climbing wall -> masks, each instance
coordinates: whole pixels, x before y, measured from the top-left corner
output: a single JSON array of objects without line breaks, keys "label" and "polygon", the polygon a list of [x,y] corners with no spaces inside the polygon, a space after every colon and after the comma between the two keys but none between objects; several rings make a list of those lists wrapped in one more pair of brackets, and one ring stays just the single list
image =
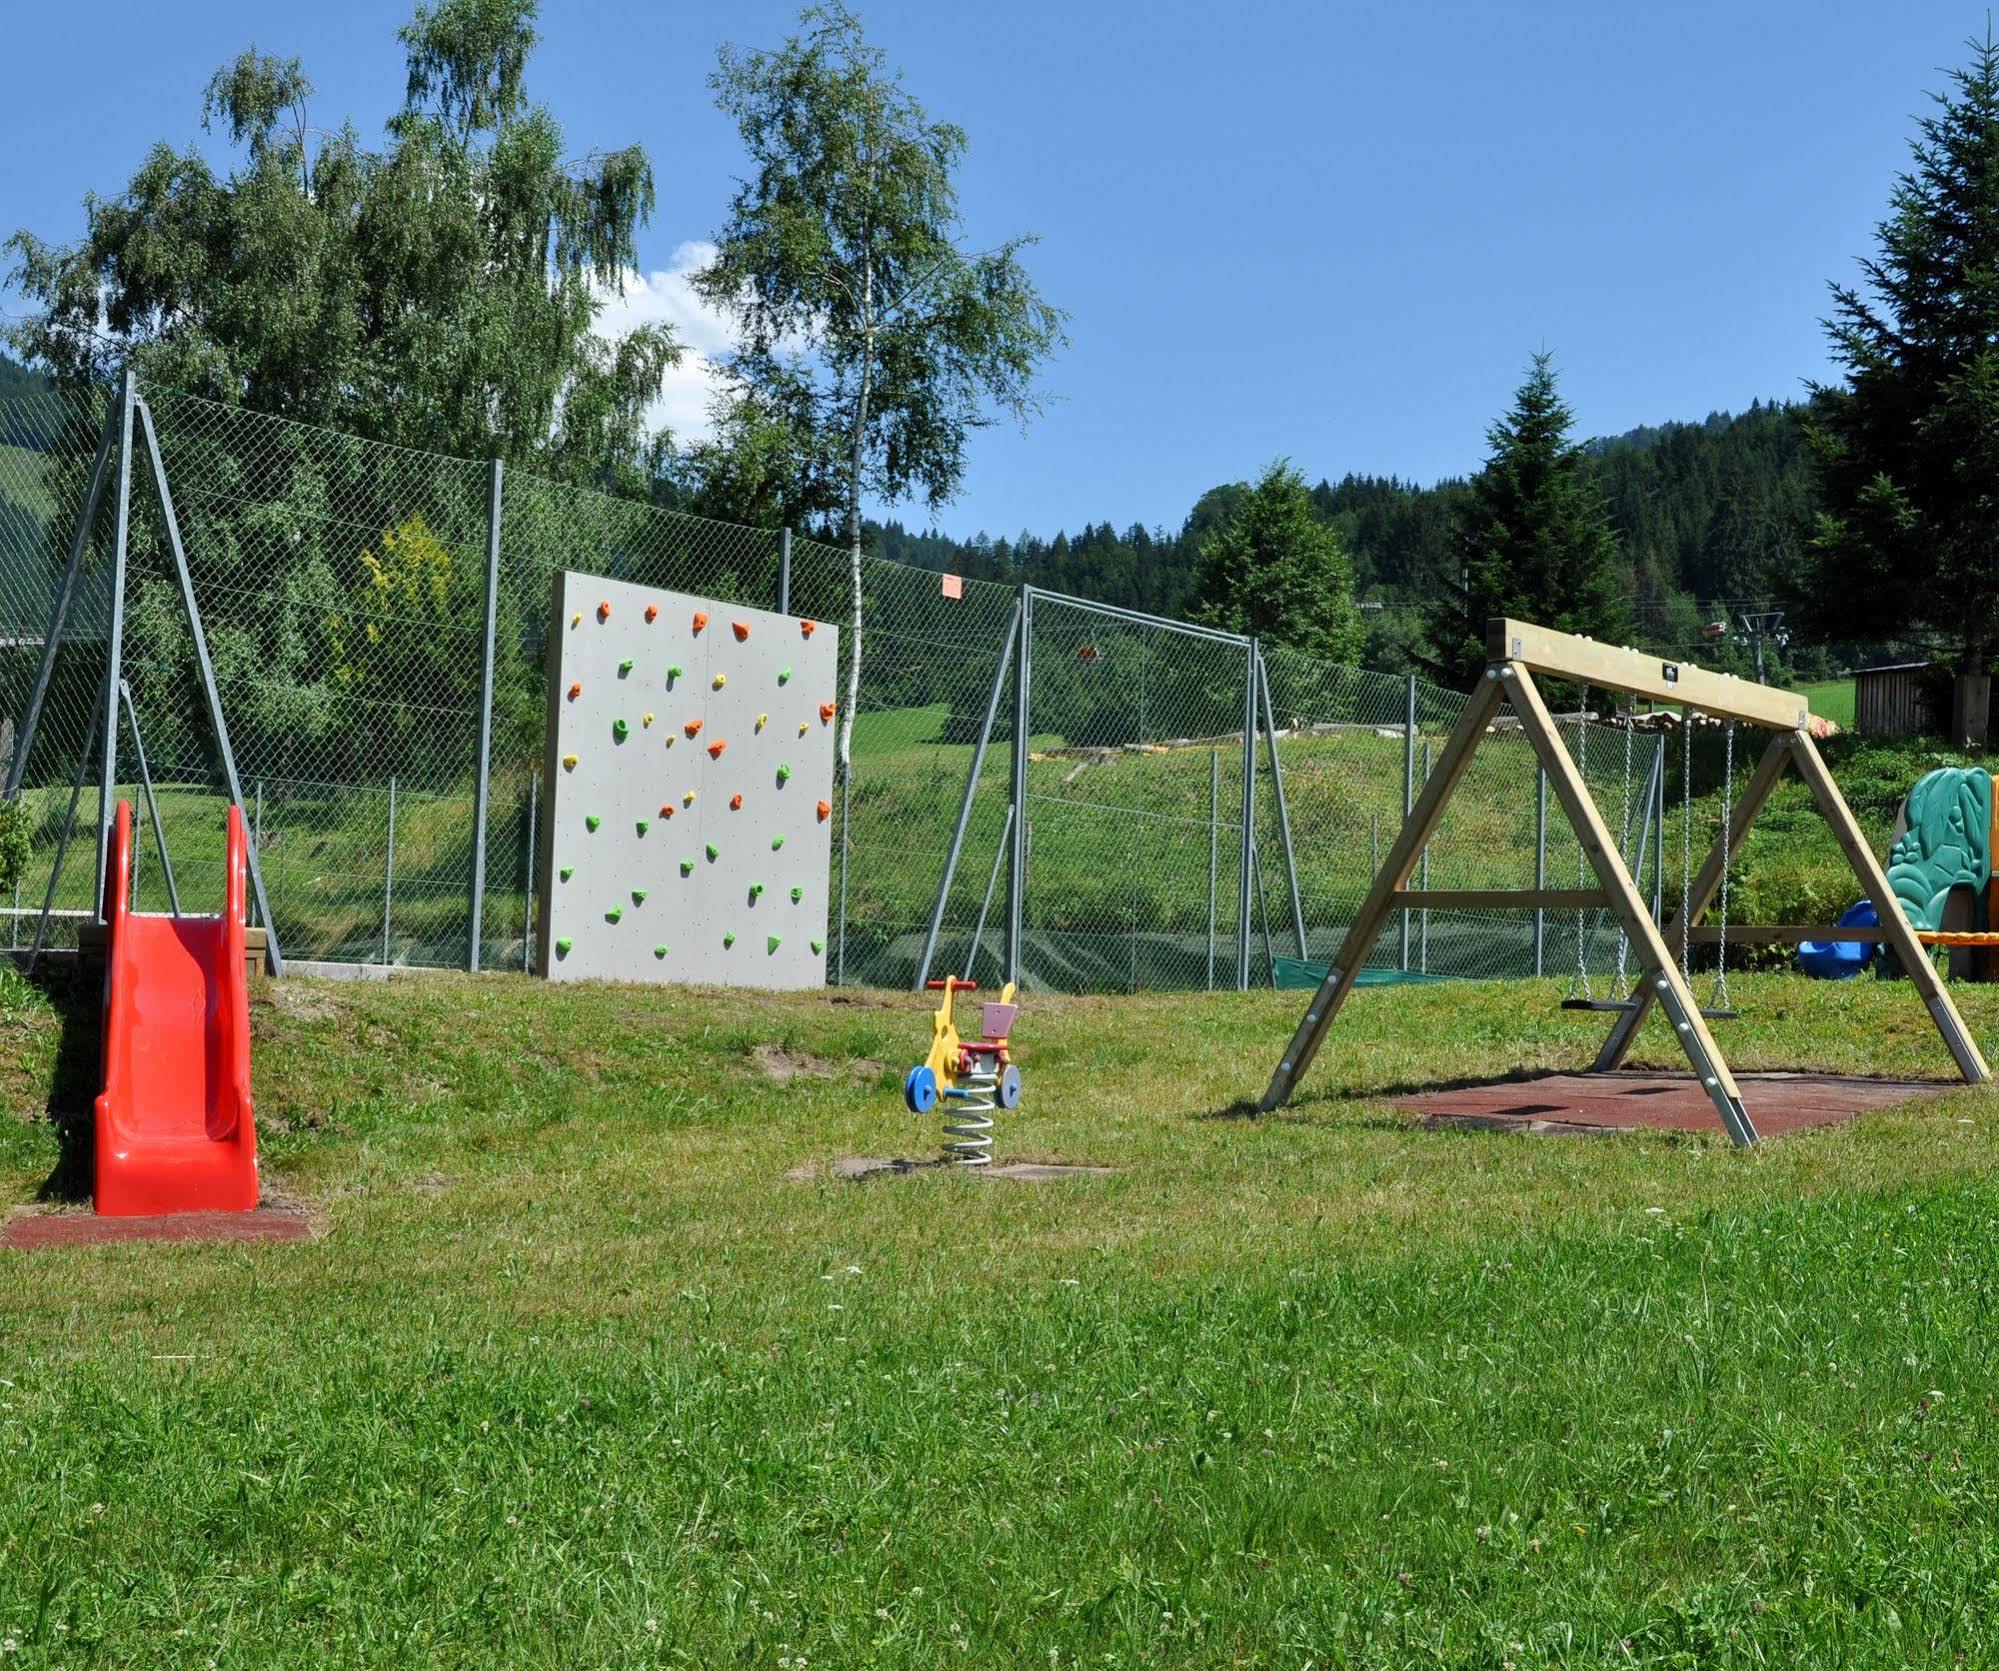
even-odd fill
[{"label": "climbing wall", "polygon": [[539,971],[550,978],[702,983],[794,989],[824,984],[838,638],[832,626],[576,573],[563,573],[554,586],[546,783],[553,785],[540,842]]}]

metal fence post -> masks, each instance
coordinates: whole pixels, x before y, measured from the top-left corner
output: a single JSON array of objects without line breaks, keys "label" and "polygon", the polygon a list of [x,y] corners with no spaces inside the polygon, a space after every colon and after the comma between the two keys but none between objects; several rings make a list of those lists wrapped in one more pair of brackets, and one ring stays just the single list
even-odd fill
[{"label": "metal fence post", "polygon": [[136,376],[128,366],[123,373],[120,391],[120,438],[117,471],[117,494],[111,601],[106,643],[106,677],[102,693],[100,799],[94,904],[101,922],[104,908],[103,890],[115,792],[118,722],[117,709],[119,684],[122,677],[122,645],[131,500],[132,456]]},{"label": "metal fence post", "polygon": [[792,531],[788,526],[780,530],[780,558],[777,613],[786,615],[790,613],[789,601],[790,597],[792,547]]},{"label": "metal fence post", "polygon": [[538,805],[539,771],[530,770],[527,828],[528,837],[525,864],[523,957],[523,973],[532,973],[533,934],[535,887],[535,867],[538,839]]},{"label": "metal fence post", "polygon": [[495,671],[495,650],[504,464],[497,457],[490,464],[486,573],[475,794],[471,892],[469,907],[467,970],[476,974],[480,967],[483,908],[486,874],[486,837],[489,807],[491,724]]},{"label": "metal fence post", "polygon": [[1211,748],[1211,793],[1207,915],[1207,990],[1213,992],[1215,983],[1216,915],[1218,868],[1219,770],[1220,748]]},{"label": "metal fence post", "polygon": [[1241,858],[1239,884],[1239,918],[1237,960],[1237,991],[1248,991],[1250,966],[1252,890],[1253,884],[1257,658],[1257,646],[1253,638],[1245,641],[1243,728],[1243,768],[1241,792]]},{"label": "metal fence post", "polygon": [[[1420,913],[1419,932],[1419,971],[1428,974],[1429,909],[1426,905]],[[1429,884],[1429,843],[1425,842],[1419,861],[1419,888],[1427,891]],[[1423,781],[1427,782],[1431,765],[1431,748],[1427,740],[1422,746],[1421,774]]]},{"label": "metal fence post", "polygon": [[1013,738],[1011,797],[1012,814],[1007,931],[1005,939],[1005,980],[1018,983],[1021,978],[1027,857],[1026,792],[1032,676],[1033,617],[1034,587],[1022,585],[1020,601],[1020,625],[1015,667],[1016,684]]},{"label": "metal fence post", "polygon": [[[1416,782],[1417,679],[1413,674],[1408,676],[1406,687],[1404,768],[1404,819],[1406,823],[1414,805]],[[1409,972],[1411,965],[1411,925],[1405,908],[1399,912],[1399,967],[1402,973]]]},{"label": "metal fence post", "polygon": [[385,866],[385,888],[382,925],[382,963],[386,966],[391,962],[390,951],[391,919],[395,854],[395,832],[397,793],[397,778],[391,774],[388,783],[388,797]]},{"label": "metal fence post", "polygon": [[[1545,767],[1537,770],[1537,792],[1535,834],[1536,849],[1534,886],[1537,891],[1545,890],[1547,882],[1548,781]],[[1533,915],[1533,974],[1538,977],[1544,974],[1546,922],[1546,908],[1536,906]]]}]

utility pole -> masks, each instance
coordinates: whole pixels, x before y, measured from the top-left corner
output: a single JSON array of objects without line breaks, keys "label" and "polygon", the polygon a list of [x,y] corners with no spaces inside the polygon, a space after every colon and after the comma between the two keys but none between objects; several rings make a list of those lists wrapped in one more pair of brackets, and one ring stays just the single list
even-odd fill
[{"label": "utility pole", "polygon": [[1741,611],[1737,617],[1742,630],[1750,638],[1754,648],[1756,681],[1760,684],[1766,682],[1765,661],[1765,639],[1774,638],[1780,645],[1786,640],[1783,632],[1784,612],[1780,610]]}]

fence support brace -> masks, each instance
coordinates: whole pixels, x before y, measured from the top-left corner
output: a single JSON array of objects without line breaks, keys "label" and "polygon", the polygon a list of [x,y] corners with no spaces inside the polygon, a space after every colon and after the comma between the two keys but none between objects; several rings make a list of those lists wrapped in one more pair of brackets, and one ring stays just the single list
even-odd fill
[{"label": "fence support brace", "polygon": [[[204,693],[231,802],[247,818],[238,771],[198,603],[152,415],[142,397],[134,399],[145,438],[203,686]],[[265,926],[267,959],[271,973],[280,978],[286,973],[277,930],[269,908],[258,851],[253,845],[248,852],[248,870],[260,919]],[[123,520],[121,515],[120,550],[123,546]],[[121,559],[118,572],[122,582],[123,565]],[[107,772],[110,751],[107,745]]]},{"label": "fence support brace", "polygon": [[1259,647],[1256,652],[1257,669],[1282,849],[1287,871],[1299,960],[1307,958],[1307,939],[1280,758],[1277,745],[1277,731],[1270,695],[1267,668]]},{"label": "fence support brace", "polygon": [[1010,829],[1008,914],[1005,941],[1005,979],[1009,982],[1020,982],[1024,897],[1028,851],[1026,805],[1029,708],[1032,677],[1033,608],[1035,588],[1022,585],[1017,622],[1015,710],[1012,742],[1011,825]]},{"label": "fence support brace", "polygon": [[995,668],[995,672],[933,910],[913,989],[922,992],[929,976],[956,867],[960,858],[1005,679],[1013,658],[1021,624],[1022,604],[1017,600]]}]

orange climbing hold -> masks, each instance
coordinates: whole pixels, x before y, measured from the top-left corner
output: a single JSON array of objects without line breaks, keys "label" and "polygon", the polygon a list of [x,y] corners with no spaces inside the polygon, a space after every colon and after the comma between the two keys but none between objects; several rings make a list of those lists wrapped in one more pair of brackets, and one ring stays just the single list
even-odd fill
[{"label": "orange climbing hold", "polygon": [[656,620],[660,610],[657,605],[649,604],[644,611],[644,619],[649,624]]},{"label": "orange climbing hold", "polygon": [[718,759],[727,746],[727,740],[718,740],[708,746],[707,751],[712,759]]},{"label": "orange climbing hold", "polygon": [[600,621],[607,621],[610,617],[612,610],[611,602],[604,600],[598,605],[597,614]]},{"label": "orange climbing hold", "polygon": [[735,620],[732,624],[732,630],[738,642],[746,641],[749,635],[750,629],[747,623]]},{"label": "orange climbing hold", "polygon": [[661,817],[669,819],[675,815],[675,809],[671,803],[663,803],[658,810]]},{"label": "orange climbing hold", "polygon": [[697,634],[704,630],[709,620],[708,612],[696,611],[693,617],[693,631]]},{"label": "orange climbing hold", "polygon": [[816,808],[818,821],[824,822],[830,817],[831,807],[829,802],[825,800],[819,800]]},{"label": "orange climbing hold", "polygon": [[836,712],[836,704],[830,701],[819,704],[819,716],[823,724],[829,722]]},{"label": "orange climbing hold", "polygon": [[703,727],[704,722],[700,717],[687,722],[684,728],[687,736],[691,738],[697,735]]},{"label": "orange climbing hold", "polygon": [[743,795],[739,792],[732,795],[729,803],[731,810],[740,810],[743,804]]},{"label": "orange climbing hold", "polygon": [[569,699],[574,700],[580,695],[582,688],[581,682],[577,681],[572,683],[567,692]]},{"label": "orange climbing hold", "polygon": [[801,633],[803,637],[809,638],[815,630],[817,623],[811,619],[801,619],[800,623]]}]

